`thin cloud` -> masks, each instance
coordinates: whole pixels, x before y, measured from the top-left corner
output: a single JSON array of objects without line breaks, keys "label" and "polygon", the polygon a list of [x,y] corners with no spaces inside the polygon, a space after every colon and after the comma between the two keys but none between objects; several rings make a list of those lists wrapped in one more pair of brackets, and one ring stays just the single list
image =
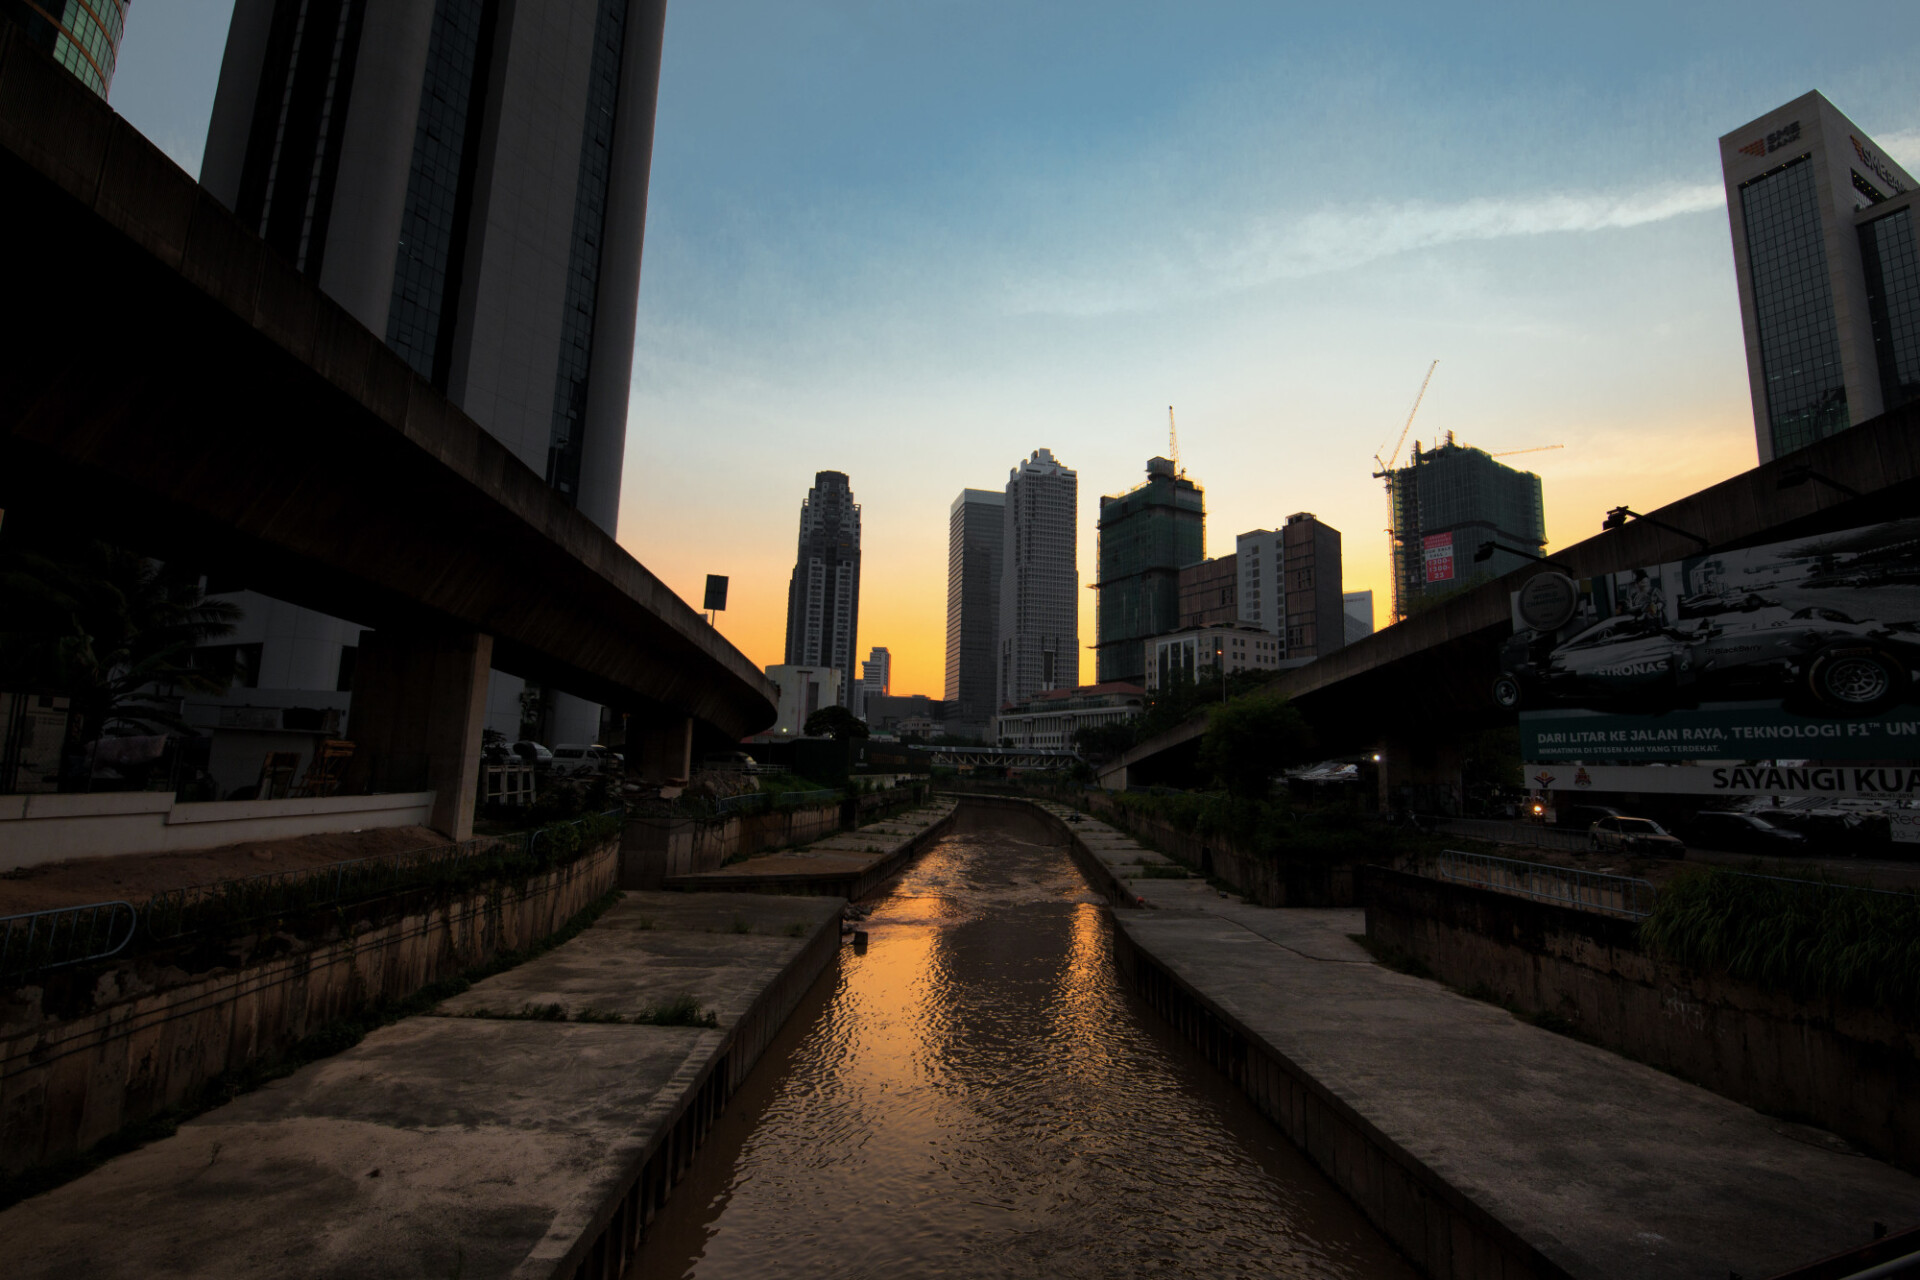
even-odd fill
[{"label": "thin cloud", "polygon": [[1302,215],[1252,218],[1225,234],[1188,233],[1184,253],[1153,252],[1125,261],[1120,254],[1077,271],[1032,274],[1009,291],[1008,308],[1016,314],[1103,315],[1254,288],[1280,281],[1349,270],[1378,260],[1448,244],[1630,228],[1724,207],[1724,191],[1718,184],[1676,184],[1623,193],[1560,194],[1521,199],[1478,198],[1452,203],[1412,201],[1324,209]]}]

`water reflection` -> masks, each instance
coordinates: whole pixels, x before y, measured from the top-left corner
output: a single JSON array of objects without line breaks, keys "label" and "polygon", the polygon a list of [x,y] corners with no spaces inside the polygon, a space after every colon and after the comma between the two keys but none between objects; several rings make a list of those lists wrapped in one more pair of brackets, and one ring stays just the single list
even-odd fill
[{"label": "water reflection", "polygon": [[1114,975],[1109,921],[1058,842],[1030,818],[981,814],[927,852],[872,913],[868,953],[843,952],[840,973],[800,1013],[733,1103],[706,1152],[652,1229],[637,1274],[698,1277],[1111,1275],[1389,1277],[1413,1274],[1350,1205],[1244,1101],[1122,991]]}]

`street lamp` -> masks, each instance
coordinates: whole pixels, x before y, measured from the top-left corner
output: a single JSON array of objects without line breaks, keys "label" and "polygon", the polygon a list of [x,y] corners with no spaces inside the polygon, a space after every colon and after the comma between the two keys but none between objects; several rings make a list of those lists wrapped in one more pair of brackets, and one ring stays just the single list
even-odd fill
[{"label": "street lamp", "polygon": [[1711,549],[1711,544],[1704,538],[1697,534],[1680,528],[1657,518],[1632,511],[1627,506],[1620,506],[1609,510],[1603,522],[1603,531],[1618,529],[1624,527],[1629,518],[1641,520],[1699,543],[1703,551]]},{"label": "street lamp", "polygon": [[1776,484],[1777,491],[1801,486],[1811,480],[1817,480],[1853,498],[1860,498],[1864,496],[1857,490],[1813,469],[1810,465],[1802,463],[1786,467],[1779,474]]},{"label": "street lamp", "polygon": [[1482,542],[1472,557],[1476,563],[1482,563],[1490,559],[1496,551],[1504,551],[1517,556],[1558,569],[1570,576],[1574,576],[1573,571],[1561,563],[1528,551],[1489,540]]}]

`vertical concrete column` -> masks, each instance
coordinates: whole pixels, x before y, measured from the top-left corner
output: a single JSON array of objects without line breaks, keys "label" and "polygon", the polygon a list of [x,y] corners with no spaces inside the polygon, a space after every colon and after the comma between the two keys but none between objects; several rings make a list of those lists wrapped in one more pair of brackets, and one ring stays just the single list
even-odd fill
[{"label": "vertical concrete column", "polygon": [[693,726],[691,718],[663,717],[649,719],[630,740],[639,774],[643,781],[664,785],[683,785],[690,779]]},{"label": "vertical concrete column", "polygon": [[493,637],[473,632],[382,629],[361,632],[348,729],[356,745],[349,781],[374,790],[432,789],[435,794],[429,823],[434,829],[456,840],[470,838],[479,782],[480,742],[486,706]]}]

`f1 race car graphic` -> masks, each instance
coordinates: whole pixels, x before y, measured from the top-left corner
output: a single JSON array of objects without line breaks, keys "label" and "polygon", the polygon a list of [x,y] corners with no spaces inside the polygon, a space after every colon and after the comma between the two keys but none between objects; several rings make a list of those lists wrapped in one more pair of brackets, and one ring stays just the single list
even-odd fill
[{"label": "f1 race car graphic", "polygon": [[1521,633],[1505,644],[1492,696],[1502,708],[1573,706],[1663,709],[1697,705],[1702,698],[1781,697],[1804,713],[1832,717],[1868,715],[1906,699],[1920,664],[1920,631],[1915,623],[1860,621],[1830,608],[1809,607],[1791,611],[1774,605],[1741,613],[1719,613],[1670,625],[1637,614],[1604,619],[1557,646],[1551,634]]}]

